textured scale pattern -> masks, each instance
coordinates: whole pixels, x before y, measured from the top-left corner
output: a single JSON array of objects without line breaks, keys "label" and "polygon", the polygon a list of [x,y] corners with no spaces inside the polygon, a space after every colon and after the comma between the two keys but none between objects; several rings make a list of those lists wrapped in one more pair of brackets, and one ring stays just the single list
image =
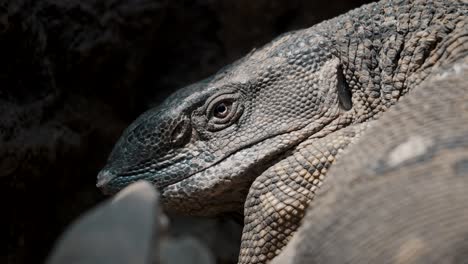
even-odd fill
[{"label": "textured scale pattern", "polygon": [[[436,73],[467,56],[467,5],[460,1],[436,0],[387,0],[367,5],[309,28],[284,34],[265,46],[252,52],[240,60],[222,69],[215,75],[178,91],[159,106],[150,110],[135,121],[124,133],[111,154],[107,165],[98,177],[98,184],[104,191],[112,193],[139,179],[149,180],[160,190],[165,210],[192,215],[213,215],[232,211],[244,214],[244,226],[239,263],[265,263],[277,256],[293,237],[317,191],[335,162],[348,147],[354,144],[367,127],[402,98],[416,90]],[[214,111],[219,104],[228,105],[230,110],[225,117],[218,118]],[[402,131],[408,125],[400,122]]]},{"label": "textured scale pattern", "polygon": [[316,202],[307,213],[298,233],[275,263],[465,263],[467,255],[468,213],[466,209],[468,202],[468,125],[468,57],[458,63],[427,81],[380,119],[374,122],[357,143],[348,149],[330,172],[329,178],[318,193]]},{"label": "textured scale pattern", "polygon": [[305,210],[324,180],[328,170],[338,154],[362,131],[365,125],[351,127],[335,132],[333,137],[327,137],[305,141],[298,146],[293,154],[271,167],[255,180],[251,187],[245,205],[244,234],[242,238],[240,257],[243,263],[250,263],[263,262],[270,260],[280,252],[293,235],[305,213]]}]

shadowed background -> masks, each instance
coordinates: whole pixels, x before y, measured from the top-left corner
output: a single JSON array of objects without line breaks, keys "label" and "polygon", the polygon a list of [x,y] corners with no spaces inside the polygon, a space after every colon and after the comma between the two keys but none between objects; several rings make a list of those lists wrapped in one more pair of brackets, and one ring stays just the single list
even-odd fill
[{"label": "shadowed background", "polygon": [[[320,1],[298,0],[197,0],[187,1],[134,0],[0,0],[0,195],[2,239],[6,244],[0,247],[0,263],[35,263],[43,261],[56,238],[72,220],[104,198],[95,187],[96,174],[103,165],[113,145],[124,128],[144,110],[160,102],[176,89],[206,77],[284,32],[310,26],[371,1],[365,0],[336,0]],[[174,218],[172,222],[173,237],[185,236],[211,251],[218,264],[236,262],[241,226],[225,217],[214,220]]]}]

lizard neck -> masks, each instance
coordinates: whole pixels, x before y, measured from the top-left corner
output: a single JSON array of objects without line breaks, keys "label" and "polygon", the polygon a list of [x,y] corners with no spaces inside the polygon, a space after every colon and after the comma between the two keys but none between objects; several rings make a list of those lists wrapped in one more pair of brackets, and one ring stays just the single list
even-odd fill
[{"label": "lizard neck", "polygon": [[352,101],[356,112],[353,116],[354,122],[361,122],[372,118],[376,115],[385,111],[411,89],[418,87],[430,74],[459,59],[465,57],[468,53],[468,33],[464,16],[460,14],[464,9],[456,3],[445,1],[437,1],[429,5],[420,0],[400,5],[388,5],[376,12],[376,4],[369,5],[362,7],[369,10],[352,11],[347,17],[339,17],[324,24],[332,26],[338,24],[336,32],[326,31],[322,32],[331,40],[332,51],[340,60],[343,66],[343,73],[352,95]]}]

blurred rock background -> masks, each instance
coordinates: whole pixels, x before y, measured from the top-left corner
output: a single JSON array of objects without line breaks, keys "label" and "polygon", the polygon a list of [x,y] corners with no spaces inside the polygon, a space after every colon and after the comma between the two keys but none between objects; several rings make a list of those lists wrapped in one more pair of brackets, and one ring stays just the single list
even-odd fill
[{"label": "blurred rock background", "polygon": [[[157,104],[176,89],[206,77],[257,47],[261,46],[280,34],[292,30],[307,27],[370,1],[364,0],[173,0],[0,0],[0,205],[2,209],[0,221],[3,244],[0,248],[0,263],[38,263],[43,261],[57,237],[72,220],[104,198],[95,187],[95,177],[122,130],[145,109]],[[242,227],[226,217],[211,220],[175,217],[172,221],[172,236],[188,243],[208,249],[216,263],[235,263]]]}]

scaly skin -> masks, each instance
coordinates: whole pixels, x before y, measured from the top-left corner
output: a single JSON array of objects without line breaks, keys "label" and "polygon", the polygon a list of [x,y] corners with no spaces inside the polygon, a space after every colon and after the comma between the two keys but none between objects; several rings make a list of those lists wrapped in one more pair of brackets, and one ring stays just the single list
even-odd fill
[{"label": "scaly skin", "polygon": [[391,109],[380,119],[374,122],[357,143],[348,149],[330,171],[328,179],[318,193],[314,205],[310,207],[297,234],[273,262],[278,264],[297,263],[400,263],[465,263],[468,255],[468,213],[467,209],[468,201],[468,57],[458,63],[434,76]]},{"label": "scaly skin", "polygon": [[149,180],[160,190],[166,210],[195,215],[212,215],[228,211],[243,212],[245,218],[239,263],[265,263],[277,255],[288,242],[297,229],[305,211],[339,153],[358,138],[369,125],[368,121],[376,119],[411,89],[417,89],[423,81],[442,68],[467,55],[466,5],[459,1],[417,1],[385,1],[364,6],[341,16],[304,30],[288,33],[219,72],[215,76],[180,90],[158,107],[150,110],[137,119],[124,133],[111,154],[107,165],[98,176],[98,186],[108,193],[112,193],[139,179]]}]

